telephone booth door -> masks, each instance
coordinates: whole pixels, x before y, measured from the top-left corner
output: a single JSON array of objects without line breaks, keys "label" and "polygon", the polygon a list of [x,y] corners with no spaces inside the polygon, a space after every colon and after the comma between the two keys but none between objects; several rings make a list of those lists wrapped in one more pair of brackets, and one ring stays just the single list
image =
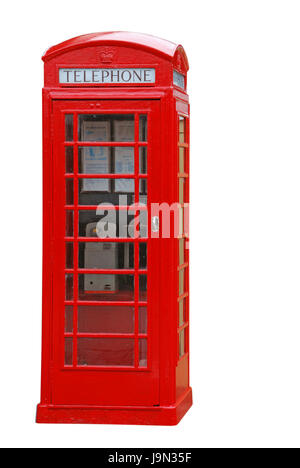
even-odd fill
[{"label": "telephone booth door", "polygon": [[54,405],[133,405],[159,405],[158,297],[159,291],[159,240],[150,238],[150,203],[159,201],[155,174],[159,171],[160,107],[159,100],[54,100],[52,113],[53,137],[53,232],[52,253],[54,261],[53,290],[53,337],[52,396]]}]

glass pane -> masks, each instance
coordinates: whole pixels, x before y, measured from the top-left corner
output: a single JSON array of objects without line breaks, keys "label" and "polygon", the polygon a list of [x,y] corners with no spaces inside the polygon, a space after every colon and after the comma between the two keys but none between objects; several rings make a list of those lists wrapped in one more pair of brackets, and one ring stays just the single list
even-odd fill
[{"label": "glass pane", "polygon": [[140,147],[139,150],[139,173],[142,174],[147,174],[147,147]]},{"label": "glass pane", "polygon": [[[79,242],[79,268],[92,269],[134,269],[134,244],[128,242],[124,243],[108,242]],[[87,237],[93,237],[95,233],[91,232],[91,236]]]},{"label": "glass pane", "polygon": [[147,115],[140,115],[139,120],[139,141],[143,142],[147,141]]},{"label": "glass pane", "polygon": [[73,256],[73,243],[69,242],[68,242],[64,245],[66,245],[66,267],[67,269],[71,269],[74,267]]},{"label": "glass pane", "polygon": [[78,127],[79,135],[79,141],[109,142],[114,141],[127,142],[134,141],[134,116],[126,114],[115,115],[95,114],[87,114],[83,115],[79,115],[79,123]]},{"label": "glass pane", "polygon": [[85,147],[79,147],[78,150],[79,159],[78,163],[79,173],[86,174],[106,174],[110,173],[121,174],[134,174],[134,147],[91,147],[87,146]]},{"label": "glass pane", "polygon": [[112,237],[116,237],[117,233],[117,221],[120,213],[109,210],[110,211],[105,211],[105,215],[100,216],[96,214],[96,211],[92,210],[88,210],[86,211],[79,211],[79,236],[82,237],[103,238]]},{"label": "glass pane", "polygon": [[69,237],[73,237],[74,235],[74,214],[73,210],[67,210],[66,213],[66,236]]},{"label": "glass pane", "polygon": [[83,366],[134,366],[134,339],[122,338],[78,338],[78,365]]},{"label": "glass pane", "polygon": [[139,307],[139,334],[147,334],[147,307]]},{"label": "glass pane", "polygon": [[182,330],[179,334],[179,357],[182,357],[185,353],[185,330]]},{"label": "glass pane", "polygon": [[134,174],[134,148],[132,147],[117,147],[115,148],[114,149],[114,173],[119,174]]},{"label": "glass pane", "polygon": [[[79,210],[79,236],[82,237],[109,238],[134,238],[134,216],[131,211],[129,214],[126,210],[109,210],[103,211],[101,215],[96,213],[96,210]],[[140,220],[141,237],[147,237],[147,214],[143,217],[141,213]],[[120,199],[120,204],[125,205],[127,197],[121,195],[119,196],[125,198],[125,200]],[[145,217],[146,224],[143,223]]]},{"label": "glass pane", "polygon": [[139,367],[147,367],[147,339],[140,339],[139,342]]},{"label": "glass pane", "polygon": [[69,366],[73,364],[73,338],[67,337],[65,339],[65,365],[67,365]]},{"label": "glass pane", "polygon": [[111,148],[105,147],[90,147],[78,147],[78,169],[79,173],[86,174],[106,174],[111,172]]},{"label": "glass pane", "polygon": [[142,204],[146,205],[147,203],[147,180],[140,180],[139,189],[139,203]]},{"label": "glass pane", "polygon": [[73,141],[73,115],[71,114],[66,114],[65,117],[65,141]]},{"label": "glass pane", "polygon": [[139,269],[146,269],[147,267],[147,243],[141,242],[139,245]]},{"label": "glass pane", "polygon": [[184,299],[179,302],[179,326],[181,326],[185,323],[186,319],[185,308],[185,299]]},{"label": "glass pane", "polygon": [[[108,204],[119,205],[132,204],[134,201],[134,179],[98,179],[90,178],[86,179],[84,178],[79,180],[78,191],[79,189],[79,205],[91,205]],[[120,194],[125,195],[120,199]]]},{"label": "glass pane", "polygon": [[179,271],[179,296],[181,296],[184,292],[184,274],[185,270],[184,269]]},{"label": "glass pane", "polygon": [[182,143],[186,142],[186,119],[184,117],[180,116],[179,119],[179,142]]},{"label": "glass pane", "polygon": [[184,239],[180,239],[179,242],[179,266],[184,264],[185,262],[185,257],[184,253],[185,241]]},{"label": "glass pane", "polygon": [[139,300],[142,301],[146,301],[147,299],[147,275],[140,275],[139,278]]},{"label": "glass pane", "polygon": [[65,277],[65,299],[68,300],[73,300],[73,274],[66,274]]},{"label": "glass pane", "polygon": [[114,180],[115,184],[115,192],[120,193],[134,193],[134,180],[132,179],[116,179]]},{"label": "glass pane", "polygon": [[73,160],[73,147],[69,146],[68,145],[65,149],[65,172],[68,173],[73,173],[73,165],[74,167]]},{"label": "glass pane", "polygon": [[123,115],[125,116],[116,116],[113,121],[113,125],[114,139],[113,141],[126,142],[134,141],[135,132],[134,121],[134,116],[127,116]]},{"label": "glass pane", "polygon": [[134,275],[106,274],[79,274],[79,299],[87,301],[89,300],[94,301],[134,301]]},{"label": "glass pane", "polygon": [[126,306],[106,306],[99,305],[95,306],[78,306],[78,333],[134,333],[134,307]]},{"label": "glass pane", "polygon": [[109,116],[103,115],[90,115],[79,115],[78,128],[79,135],[78,136],[79,141],[87,141],[100,142],[111,141],[111,122]]},{"label": "glass pane", "polygon": [[181,174],[185,172],[185,148],[179,147],[179,173]]},{"label": "glass pane", "polygon": [[[147,211],[141,211],[139,215],[139,237],[143,238],[147,238],[148,236],[148,216]],[[129,235],[130,233],[130,228],[129,230]]]},{"label": "glass pane", "polygon": [[73,306],[69,305],[67,306],[65,306],[65,332],[68,333],[72,333],[73,331]]},{"label": "glass pane", "polygon": [[65,184],[66,182],[66,204],[69,205],[73,205],[74,201],[74,186],[73,179],[66,179]]},{"label": "glass pane", "polygon": [[182,178],[180,178],[179,181],[179,203],[182,204],[184,203],[184,192],[185,180]]},{"label": "glass pane", "polygon": [[179,219],[179,230],[178,235],[181,236],[183,235],[184,229],[184,214],[183,207],[179,207],[178,213]]},{"label": "glass pane", "polygon": [[[111,192],[111,183],[110,179],[105,179],[99,178],[101,179],[93,178],[82,178],[84,179],[79,179],[79,204],[96,204],[99,202],[93,203],[89,203],[90,200],[86,196],[82,196],[86,192],[89,196],[88,192]],[[101,196],[98,196],[97,200],[101,200]]]}]

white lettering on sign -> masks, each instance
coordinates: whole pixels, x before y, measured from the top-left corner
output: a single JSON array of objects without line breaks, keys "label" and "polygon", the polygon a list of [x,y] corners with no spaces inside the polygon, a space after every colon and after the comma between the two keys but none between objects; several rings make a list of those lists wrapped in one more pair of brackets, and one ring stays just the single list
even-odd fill
[{"label": "white lettering on sign", "polygon": [[121,84],[132,83],[136,84],[141,83],[155,83],[155,68],[125,68],[119,69],[115,68],[111,69],[97,68],[89,68],[85,69],[75,68],[59,68],[59,83],[64,84],[91,84],[114,83]]}]

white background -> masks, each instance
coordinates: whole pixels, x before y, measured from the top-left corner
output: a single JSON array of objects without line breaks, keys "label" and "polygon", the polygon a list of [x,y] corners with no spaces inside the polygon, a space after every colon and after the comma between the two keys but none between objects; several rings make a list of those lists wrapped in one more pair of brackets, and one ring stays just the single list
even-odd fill
[{"label": "white background", "polygon": [[[300,447],[300,391],[300,231],[299,212],[300,190],[300,72],[299,59],[300,31],[300,3],[292,0],[204,0],[200,1],[154,0],[150,2],[116,0],[112,1],[27,1],[1,2],[0,22],[1,46],[1,265],[1,332],[0,445],[7,447]],[[41,133],[41,91],[43,80],[42,52],[50,46],[77,35],[106,30],[125,30],[146,32],[183,44],[190,60],[189,87],[192,109],[191,134],[192,223],[191,264],[192,383],[194,394],[194,406],[177,427],[69,426],[38,425],[34,423],[36,405],[39,401],[40,371],[42,173]]]}]

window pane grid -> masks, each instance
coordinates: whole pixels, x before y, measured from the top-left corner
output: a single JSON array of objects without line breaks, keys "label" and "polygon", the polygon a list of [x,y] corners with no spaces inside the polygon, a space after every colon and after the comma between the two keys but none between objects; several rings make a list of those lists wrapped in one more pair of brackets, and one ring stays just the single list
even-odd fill
[{"label": "window pane grid", "polygon": [[[178,352],[177,356],[179,360],[184,357],[188,352],[188,331],[189,327],[188,304],[189,264],[189,258],[187,250],[187,235],[182,235],[178,240],[178,257],[177,280],[178,302]],[[177,199],[181,207],[184,208],[186,203],[189,201],[189,145],[188,143],[189,119],[179,115],[178,120],[178,172]]]},{"label": "window pane grid", "polygon": [[[77,331],[78,309],[77,305],[78,297],[78,277],[77,273],[78,265],[78,244],[76,241],[74,244],[74,300],[73,323],[73,335],[74,333],[73,342],[73,366],[76,367],[77,365]],[[73,160],[74,168],[74,187],[77,186],[78,181],[77,177],[78,173],[78,145],[74,143],[74,151],[73,149],[74,157],[74,162]],[[76,240],[78,237],[78,212],[76,209],[74,212],[74,239]],[[74,113],[74,142],[78,134],[78,120],[77,115],[78,114]],[[78,204],[78,193],[75,189],[74,196],[74,205],[77,206]]]},{"label": "window pane grid", "polygon": [[[147,329],[141,328],[139,321],[141,307],[147,309],[147,303],[141,295],[140,287],[142,274],[146,278],[148,266],[141,262],[140,253],[141,240],[147,245],[147,240],[141,237],[129,238],[124,238],[125,243],[133,242],[135,255],[134,260],[134,268],[119,269],[95,268],[91,269],[79,267],[79,242],[115,242],[119,244],[123,239],[118,237],[109,239],[82,237],[79,231],[79,215],[81,211],[92,211],[99,205],[80,205],[79,181],[83,179],[108,179],[113,181],[117,179],[133,179],[135,200],[139,201],[139,193],[147,193],[141,184],[147,182],[147,155],[140,159],[141,147],[147,149],[147,116],[134,113],[134,141],[129,142],[123,141],[100,142],[82,141],[79,130],[79,114],[75,112],[66,116],[66,135],[69,131],[65,147],[66,158],[65,167],[66,191],[65,199],[66,221],[66,234],[65,238],[66,254],[65,273],[71,286],[70,291],[64,301],[65,307],[72,308],[72,328],[65,322],[65,366],[69,367],[108,368],[112,357],[107,357],[107,365],[95,363],[97,359],[90,354],[89,359],[82,358],[82,352],[94,352],[96,339],[134,339],[133,361],[132,366],[129,354],[130,342],[127,343],[127,361],[124,366],[117,362],[113,363],[113,368],[134,368],[138,370],[143,370],[149,367],[147,339],[148,341]],[[78,329],[78,307],[85,306],[134,306],[134,333],[81,333]],[[134,173],[107,173],[83,174],[79,165],[79,152],[78,148],[87,146],[104,147],[134,147]],[[113,274],[124,275],[133,274],[134,278],[134,291],[133,301],[109,301],[95,300],[89,301],[81,300],[79,293],[79,276],[95,274]],[[99,341],[100,350],[104,346],[102,353],[107,354],[107,342]],[[128,210],[129,205],[113,206],[112,209]],[[71,138],[69,127],[72,127],[73,136]],[[142,120],[144,128],[142,133],[140,127]],[[82,342],[85,338],[93,341]],[[140,212],[135,214],[135,220]],[[139,222],[135,221],[136,227]],[[140,211],[144,210],[142,205]],[[122,340],[125,346],[126,341]]]},{"label": "window pane grid", "polygon": [[[139,267],[139,263],[138,259],[139,255],[139,246],[136,241],[134,244],[134,255],[135,285],[134,298],[135,304],[134,308],[135,326],[135,334],[134,353],[135,363],[134,361],[135,368],[139,368],[139,342],[138,338],[139,326],[139,310],[138,306],[139,296],[139,276],[138,271]],[[134,159],[135,175],[137,176],[139,172],[139,147],[135,145],[134,154]],[[135,113],[135,141],[139,141],[139,116]],[[135,197],[136,201],[138,200],[139,188],[139,180],[137,177],[135,180]],[[134,224],[135,228],[137,228],[137,217],[135,217]],[[137,212],[138,216],[141,212]]]}]

